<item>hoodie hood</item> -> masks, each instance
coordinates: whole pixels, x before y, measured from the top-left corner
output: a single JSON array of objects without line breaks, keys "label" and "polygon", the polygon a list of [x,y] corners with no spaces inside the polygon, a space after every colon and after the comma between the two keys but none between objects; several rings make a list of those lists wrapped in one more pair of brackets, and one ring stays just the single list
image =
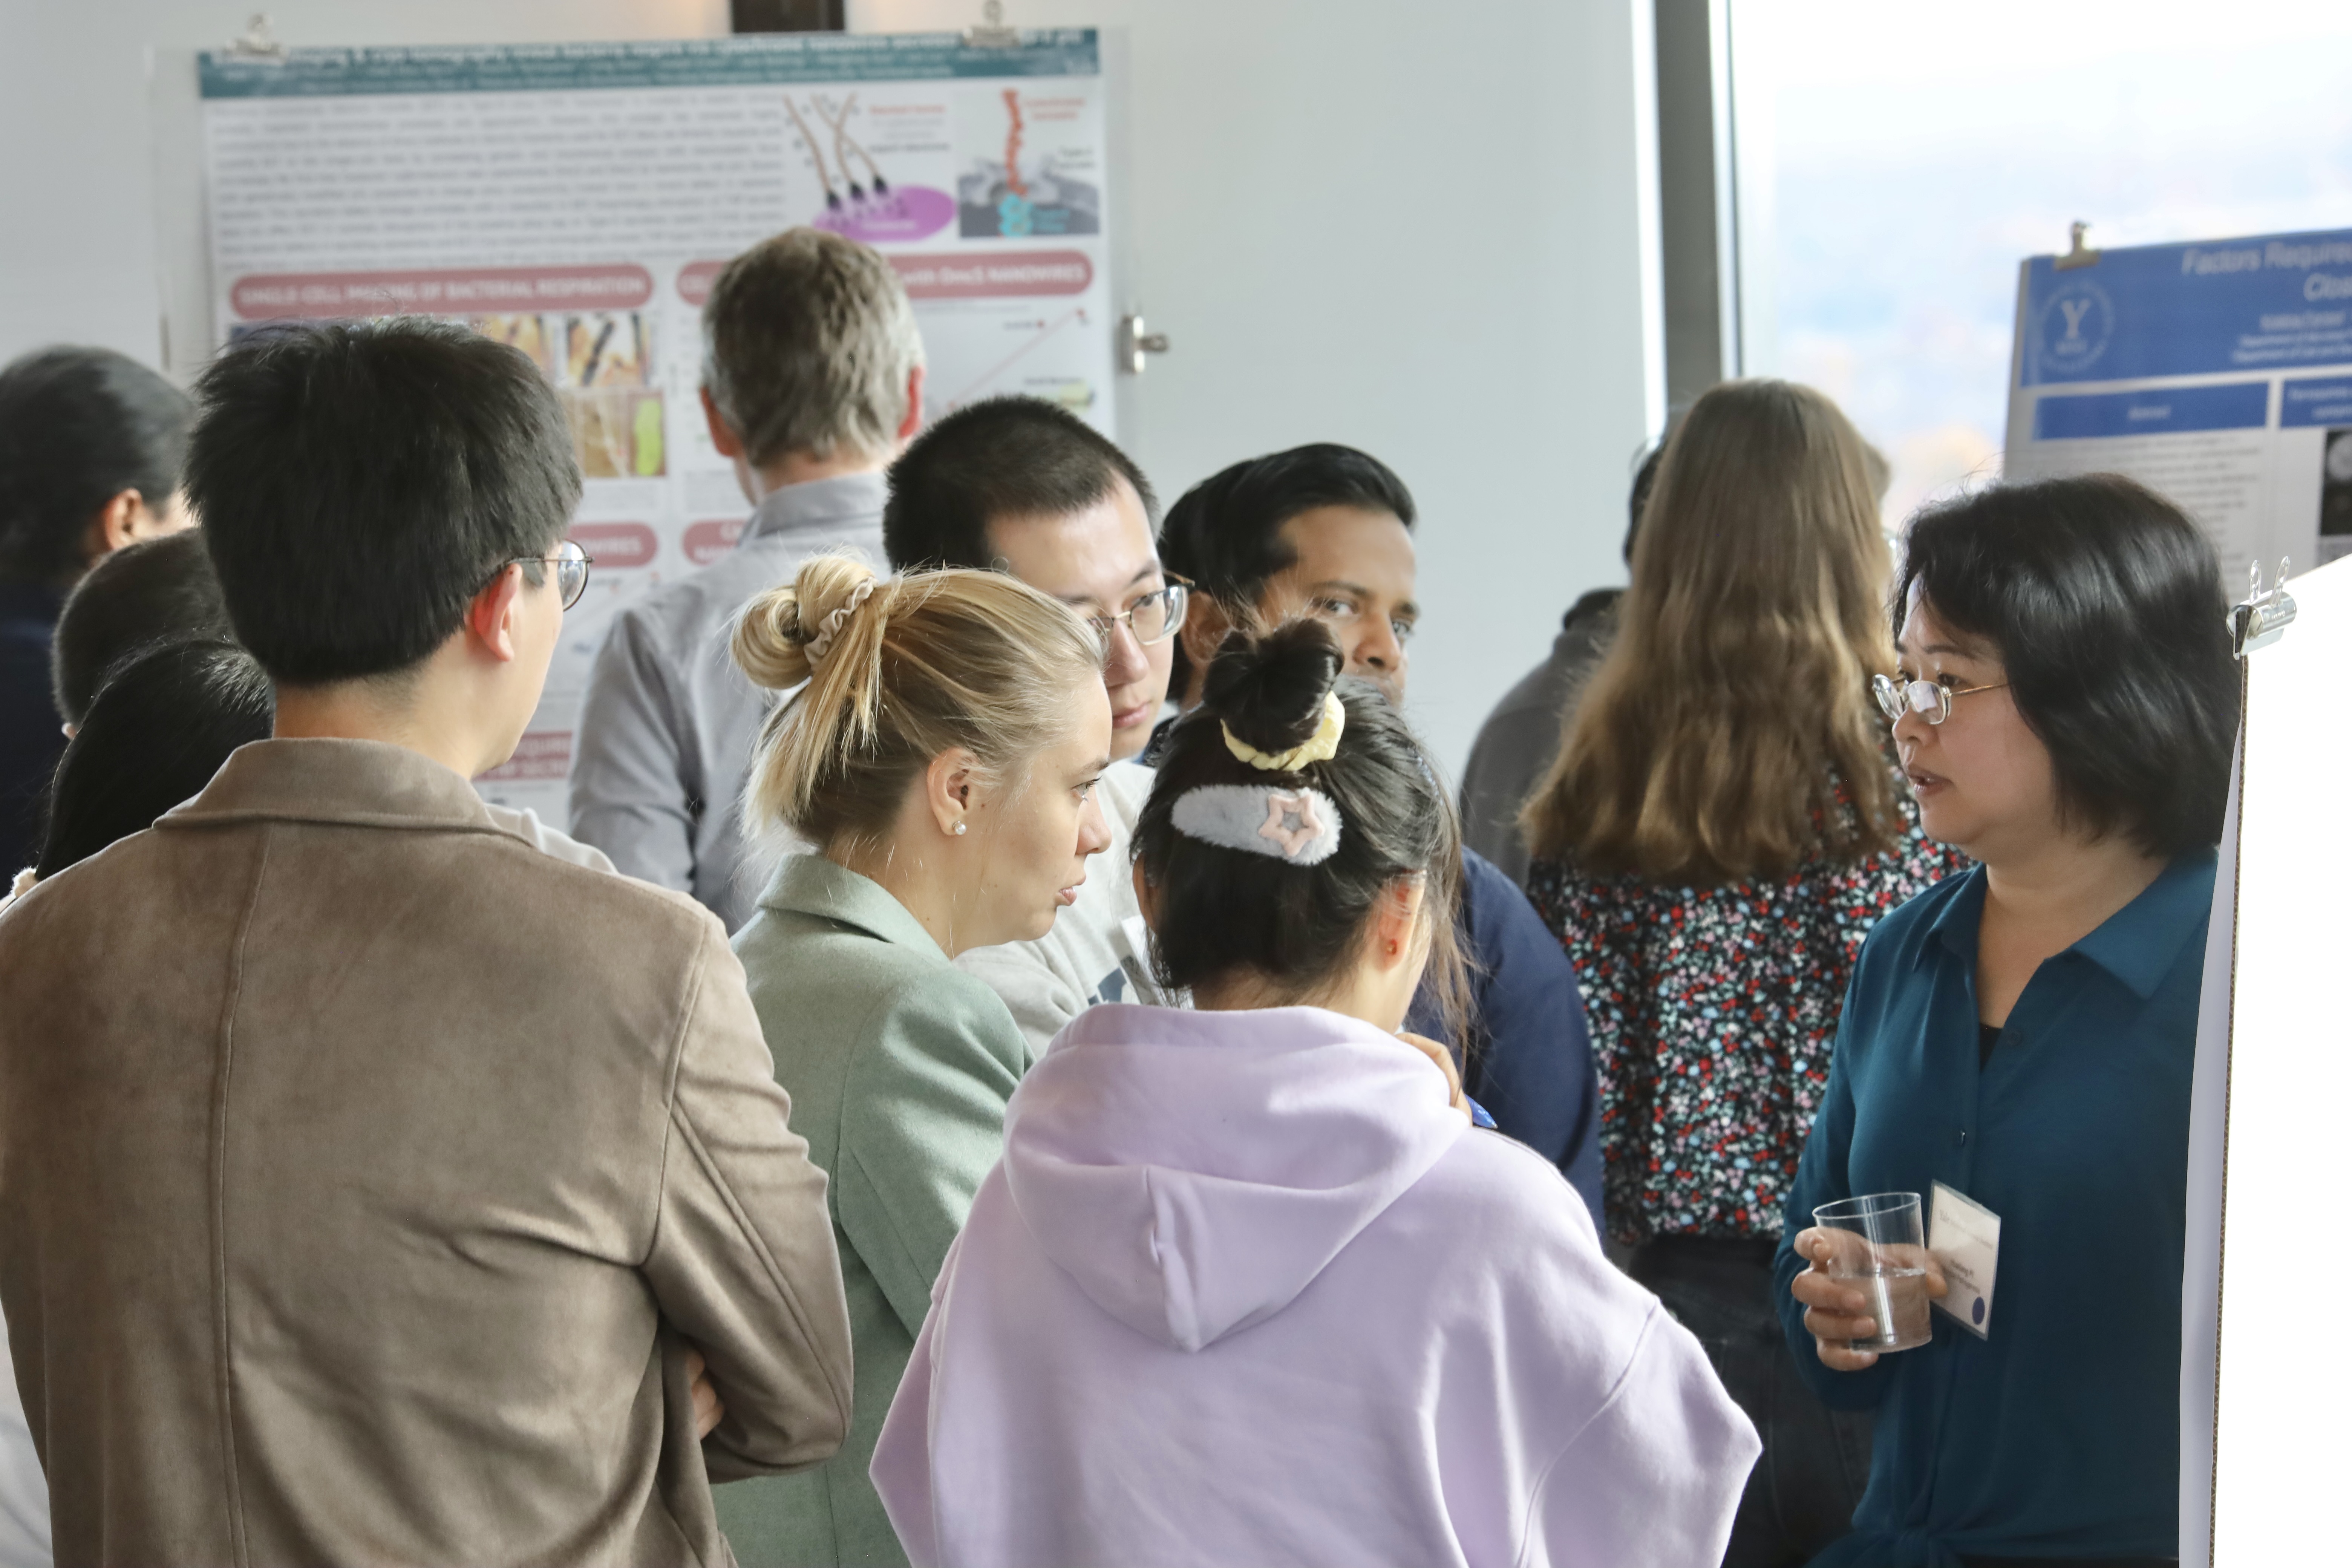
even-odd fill
[{"label": "hoodie hood", "polygon": [[1139,1333],[1190,1352],[1279,1312],[1468,1130],[1438,1070],[1418,1049],[1368,1024],[1309,1006],[1222,1014],[1105,1005],[1073,1020],[1024,1079],[1008,1105],[1003,1167],[1013,1204],[1042,1250],[1101,1309]]}]

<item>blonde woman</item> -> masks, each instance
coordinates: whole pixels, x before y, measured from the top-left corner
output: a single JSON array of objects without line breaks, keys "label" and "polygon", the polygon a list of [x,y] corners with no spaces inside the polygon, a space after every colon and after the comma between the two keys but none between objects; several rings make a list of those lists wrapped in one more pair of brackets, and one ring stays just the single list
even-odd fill
[{"label": "blonde woman", "polygon": [[1825,1085],[1842,1002],[1861,942],[1877,918],[1968,862],[1924,837],[1870,694],[1872,678],[1895,668],[1885,611],[1891,571],[1864,442],[1828,398],[1788,382],[1748,381],[1721,384],[1698,398],[1670,441],[1645,510],[1614,644],[1579,702],[1557,758],[1521,819],[1534,857],[1527,889],[1580,971],[1600,1079],[1604,1205],[1612,1238],[1633,1248],[1627,1268],[1697,1333],[1766,1442],[1733,1531],[1727,1568],[1801,1563],[1847,1529],[1869,1473],[1867,1417],[1831,1414],[1801,1382],[1776,1331],[1771,1268],[1785,1198]]},{"label": "blonde woman", "polygon": [[766,723],[744,807],[751,832],[787,828],[820,851],[784,859],[736,942],[797,1131],[825,1171],[849,1304],[856,1361],[853,1428],[839,1455],[812,1471],[719,1489],[719,1518],[742,1563],[887,1565],[907,1561],[866,1475],[876,1438],[928,1310],[932,1285],[982,1181],[1001,1155],[1004,1107],[1031,1061],[1024,1037],[993,991],[950,963],[968,948],[1044,937],[1110,837],[1092,790],[1109,756],[1111,726],[1097,636],[1069,608],[1003,574],[957,569],[884,580],[846,556],[818,556],[750,605],[734,637],[735,658],[761,687],[801,691]]}]

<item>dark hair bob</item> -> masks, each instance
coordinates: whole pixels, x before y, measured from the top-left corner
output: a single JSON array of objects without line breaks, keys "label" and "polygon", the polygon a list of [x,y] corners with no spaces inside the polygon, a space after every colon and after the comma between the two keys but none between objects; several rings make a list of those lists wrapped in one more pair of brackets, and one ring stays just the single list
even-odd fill
[{"label": "dark hair bob", "polygon": [[2017,710],[2051,754],[2064,819],[2096,835],[2122,832],[2149,854],[2168,858],[2219,839],[2240,708],[2240,685],[2225,625],[2226,603],[2215,552],[2200,530],[2173,503],[2122,475],[2102,474],[1993,488],[1924,512],[1913,521],[1893,612],[1898,630],[1916,592],[1947,628],[1989,644],[2001,660]]},{"label": "dark hair bob", "polygon": [[[1172,731],[1131,841],[1153,900],[1153,963],[1162,985],[1191,988],[1228,974],[1251,973],[1306,1000],[1348,970],[1380,899],[1399,877],[1425,876],[1423,918],[1431,923],[1432,943],[1424,984],[1457,1039],[1466,1016],[1465,970],[1455,933],[1462,864],[1458,823],[1419,740],[1373,686],[1340,677],[1343,657],[1327,626],[1302,618],[1258,637],[1239,629],[1227,636],[1206,673],[1202,702]],[[1216,784],[1314,787],[1331,798],[1343,819],[1338,850],[1317,866],[1300,866],[1193,839],[1175,828],[1175,801],[1194,787]],[[1334,756],[1285,774],[1260,771],[1236,759],[1224,742],[1219,724],[1260,751],[1284,751],[1315,735],[1334,691],[1346,710],[1345,727]]]},{"label": "dark hair bob", "polygon": [[84,569],[85,536],[100,508],[124,489],[135,490],[149,508],[163,510],[179,479],[194,409],[189,399],[161,375],[120,353],[98,348],[60,345],[30,353],[0,368],[0,580],[67,584]]},{"label": "dark hair bob", "polygon": [[270,737],[275,701],[268,679],[253,656],[234,643],[210,639],[154,647],[130,658],[101,687],[68,746],[52,784],[47,831],[36,870],[44,880],[152,824],[171,808],[200,793],[237,747]]}]

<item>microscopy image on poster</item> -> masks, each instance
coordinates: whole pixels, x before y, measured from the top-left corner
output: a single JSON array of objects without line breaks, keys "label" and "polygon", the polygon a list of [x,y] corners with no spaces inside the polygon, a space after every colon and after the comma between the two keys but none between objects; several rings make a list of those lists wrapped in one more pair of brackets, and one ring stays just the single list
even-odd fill
[{"label": "microscopy image on poster", "polygon": [[1090,96],[1024,83],[1006,85],[992,92],[965,92],[958,114],[958,210],[961,234],[968,239],[1022,239],[1100,234],[1100,137]]}]

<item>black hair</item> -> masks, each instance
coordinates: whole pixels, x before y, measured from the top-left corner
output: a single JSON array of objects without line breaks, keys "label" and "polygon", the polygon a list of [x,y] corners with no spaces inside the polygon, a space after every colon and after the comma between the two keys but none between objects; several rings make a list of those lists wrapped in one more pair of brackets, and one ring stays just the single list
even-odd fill
[{"label": "black hair", "polygon": [[270,736],[274,706],[269,680],[249,652],[226,641],[189,641],[152,647],[132,657],[105,683],[67,747],[52,784],[47,826],[36,870],[45,879],[153,823],[158,816],[200,792],[237,747]]},{"label": "black hair", "polygon": [[1140,469],[1111,441],[1061,405],[1025,395],[1005,395],[974,403],[943,416],[912,442],[888,470],[888,498],[881,519],[885,551],[892,569],[901,572],[934,567],[995,569],[1001,564],[986,533],[992,520],[1068,515],[1099,504],[1123,478],[1135,491],[1149,519],[1156,521],[1157,499]]},{"label": "black hair", "polygon": [[107,556],[81,579],[68,596],[56,626],[50,651],[52,690],[58,711],[66,721],[78,726],[110,671],[134,652],[162,642],[229,639],[233,633],[217,579],[200,531],[188,530],[131,544]]},{"label": "black hair", "polygon": [[191,439],[186,479],[238,638],[276,680],[299,687],[390,674],[416,666],[460,627],[468,602],[510,561],[545,556],[560,539],[583,490],[580,470],[557,394],[523,353],[458,326],[404,317],[384,321],[296,325],[260,331],[226,351],[199,381],[200,418]]},{"label": "black hair", "polygon": [[[1300,618],[1258,637],[1244,629],[1229,633],[1205,674],[1202,701],[1171,731],[1131,842],[1154,901],[1152,960],[1162,985],[1187,988],[1240,972],[1258,975],[1286,992],[1307,996],[1348,970],[1381,897],[1399,877],[1425,875],[1424,914],[1433,933],[1429,973],[1454,1039],[1463,1038],[1465,988],[1455,933],[1462,862],[1458,822],[1426,752],[1402,719],[1370,683],[1340,676],[1344,658],[1327,626]],[[1312,786],[1331,798],[1342,818],[1337,852],[1313,867],[1202,842],[1179,832],[1172,820],[1176,801],[1195,787],[1223,784]],[[1347,712],[1335,756],[1286,773],[1262,771],[1235,759],[1223,730],[1262,752],[1286,751],[1316,734],[1333,692]]]},{"label": "black hair", "polygon": [[2018,711],[2051,753],[2063,815],[2095,834],[2121,831],[2149,854],[2163,857],[2217,842],[2222,824],[2241,693],[2224,621],[2227,605],[2213,546],[2174,504],[2126,477],[2103,474],[1996,487],[1921,513],[1912,523],[1894,611],[1898,629],[1915,586],[1939,623],[1988,644],[2001,662]]},{"label": "black hair", "polygon": [[124,489],[135,490],[150,508],[161,510],[178,484],[194,410],[187,396],[152,370],[121,354],[100,348],[58,346],[28,353],[0,370],[0,581],[66,584],[79,575],[85,563],[85,537],[100,509]]},{"label": "black hair", "polygon": [[[1163,563],[1224,608],[1232,624],[1247,624],[1267,583],[1297,563],[1297,553],[1283,539],[1282,529],[1293,518],[1324,506],[1341,506],[1392,514],[1410,531],[1418,520],[1414,502],[1404,482],[1381,461],[1356,448],[1331,443],[1315,443],[1235,463],[1188,489],[1170,510],[1161,536]],[[1181,692],[1188,682],[1189,661],[1179,638],[1171,688]]]},{"label": "black hair", "polygon": [[1628,497],[1628,523],[1622,547],[1622,561],[1630,567],[1644,512],[1664,455],[1666,441],[1663,438],[1648,449],[1636,468]]}]

